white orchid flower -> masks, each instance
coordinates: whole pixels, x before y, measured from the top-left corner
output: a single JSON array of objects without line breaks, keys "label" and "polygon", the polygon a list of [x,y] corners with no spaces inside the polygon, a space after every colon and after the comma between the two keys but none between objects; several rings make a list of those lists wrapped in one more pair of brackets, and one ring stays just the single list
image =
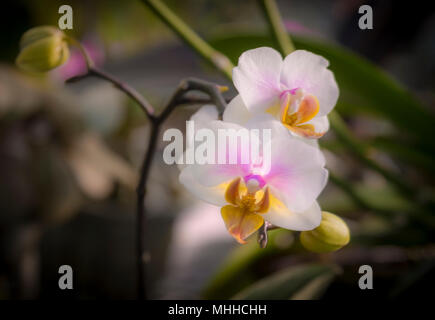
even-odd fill
[{"label": "white orchid flower", "polygon": [[324,135],[329,128],[329,122],[326,115],[335,107],[339,93],[338,87],[333,74],[328,68],[329,62],[320,56],[304,50],[297,50],[288,55],[284,60],[276,50],[266,47],[261,47],[256,49],[246,51],[239,58],[238,66],[233,69],[233,82],[239,93],[229,104],[224,113],[223,120],[244,125],[250,118],[259,113],[267,113],[272,115],[294,134],[306,138],[318,138]]},{"label": "white orchid flower", "polygon": [[[301,231],[315,229],[321,222],[321,210],[316,199],[327,183],[328,172],[325,168],[325,159],[319,148],[306,143],[301,139],[289,135],[286,129],[278,122],[274,120],[266,120],[261,116],[252,119],[246,123],[245,127],[232,123],[217,120],[217,113],[213,106],[205,106],[192,117],[197,128],[208,128],[215,132],[220,129],[230,129],[271,128],[272,132],[268,148],[262,150],[270,150],[270,164],[267,171],[255,161],[244,164],[240,163],[232,164],[194,164],[183,166],[179,178],[180,182],[193,194],[204,201],[221,207],[221,215],[230,234],[240,243],[245,243],[247,238],[262,226],[265,221],[286,229]],[[228,154],[237,154],[240,160],[241,147],[228,145]]]}]

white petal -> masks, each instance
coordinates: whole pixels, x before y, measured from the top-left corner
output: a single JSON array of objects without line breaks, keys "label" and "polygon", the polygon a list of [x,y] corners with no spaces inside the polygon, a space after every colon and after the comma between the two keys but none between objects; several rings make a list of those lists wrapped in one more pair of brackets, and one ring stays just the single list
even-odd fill
[{"label": "white petal", "polygon": [[311,230],[315,228],[320,225],[321,219],[321,209],[316,200],[315,202],[308,207],[305,211],[299,212],[292,212],[281,203],[274,203],[271,207],[268,213],[260,215],[265,219],[274,225],[287,229],[298,231],[304,231]]},{"label": "white petal", "polygon": [[329,62],[323,57],[304,50],[296,50],[286,57],[284,60],[281,76],[281,82],[287,89],[302,88],[306,92],[315,95],[319,102],[319,111],[318,116],[322,116],[326,115],[332,110],[336,103],[339,95],[339,90],[333,74],[328,68]]},{"label": "white petal", "polygon": [[[221,121],[215,121],[207,122],[207,129],[210,129],[214,133],[215,141],[215,160],[213,164],[198,164],[196,163],[191,165],[194,178],[201,184],[205,186],[215,186],[226,181],[231,180],[246,175],[249,168],[249,164],[242,164],[240,160],[241,156],[242,147],[240,143],[234,145],[227,143],[220,146],[219,143],[219,130],[235,130],[236,134],[240,130],[247,130],[247,129],[237,124]],[[229,157],[234,154],[238,155],[237,163],[233,164],[229,164]],[[219,164],[218,154],[223,154],[227,157],[225,164]],[[234,150],[230,149],[235,146]]]},{"label": "white petal", "polygon": [[240,95],[233,98],[224,111],[223,116],[223,121],[228,122],[235,123],[243,126],[252,118],[253,114],[248,110],[243,101]]},{"label": "white petal", "polygon": [[255,129],[259,129],[260,131],[264,129],[271,129],[271,135],[272,139],[279,138],[286,138],[289,134],[289,130],[283,126],[281,122],[276,119],[275,117],[267,113],[259,114],[253,117],[245,124],[246,128],[251,129],[249,130]]},{"label": "white petal", "polygon": [[[328,131],[329,129],[329,121],[327,117],[328,116],[323,116],[317,117],[316,115],[316,117],[305,123],[303,124],[311,124],[314,126],[316,134],[317,133],[324,133]],[[309,140],[317,140],[315,139],[306,139]]]},{"label": "white petal", "polygon": [[219,185],[212,187],[207,187],[199,183],[194,177],[192,173],[192,166],[188,165],[181,172],[179,176],[179,181],[194,195],[198,198],[204,201],[218,206],[222,206],[227,204],[225,197],[225,186]]},{"label": "white petal", "polygon": [[328,172],[324,167],[325,163],[325,159],[320,149],[302,141],[303,140],[290,136],[286,139],[272,139],[272,168],[265,178],[273,193],[291,210],[297,212],[306,210],[317,198],[327,183]]},{"label": "white petal", "polygon": [[[195,133],[204,128],[209,129],[214,132],[215,142],[215,155],[216,157],[215,164],[189,164],[194,179],[196,179],[198,183],[208,187],[215,186],[225,181],[236,178],[241,173],[237,165],[232,165],[218,164],[217,157],[219,151],[218,148],[218,129],[233,129],[238,130],[242,128],[242,127],[236,124],[228,123],[218,120],[218,113],[217,108],[213,105],[205,105],[192,115],[191,120],[195,122]],[[186,151],[183,155],[184,159],[186,159]],[[180,170],[183,169],[183,165],[179,165]],[[196,147],[201,143],[195,142]],[[196,148],[193,148],[193,152],[195,152]]]},{"label": "white petal", "polygon": [[[207,124],[218,119],[219,115],[216,106],[212,105],[204,105],[199,109],[191,116],[190,121],[194,121],[194,133],[203,128],[207,127]],[[180,157],[180,159],[176,161],[177,166],[180,171],[184,169],[188,164],[184,163],[183,159],[186,159],[186,150]]]},{"label": "white petal", "polygon": [[276,103],[279,98],[280,91],[280,76],[282,65],[282,57],[276,50],[266,47],[262,47],[255,49],[246,51],[239,58],[238,66],[233,69],[233,82],[248,109],[254,112],[260,112],[264,111]]},{"label": "white petal", "polygon": [[213,105],[205,105],[202,107],[191,116],[190,120],[195,121],[195,125],[197,123],[206,123],[210,121],[217,120],[218,120],[218,113],[217,108]]}]

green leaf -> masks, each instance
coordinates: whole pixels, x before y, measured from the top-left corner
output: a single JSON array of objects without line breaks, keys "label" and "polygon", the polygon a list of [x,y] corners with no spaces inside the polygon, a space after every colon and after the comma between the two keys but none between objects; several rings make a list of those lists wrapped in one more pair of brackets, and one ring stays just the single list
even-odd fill
[{"label": "green leaf", "polygon": [[431,176],[435,176],[435,160],[433,156],[427,155],[427,153],[418,146],[414,144],[412,148],[410,148],[408,143],[399,140],[394,137],[380,137],[382,136],[371,139],[368,144],[375,148],[383,151],[400,160],[405,163],[410,164],[422,171],[431,175]]},{"label": "green leaf", "polygon": [[243,290],[233,297],[233,299],[245,299],[249,300],[268,299],[314,299],[319,298],[338,272],[337,267],[325,265],[310,264],[308,265],[302,265],[294,266],[278,272],[255,283],[249,287]]},{"label": "green leaf", "polygon": [[[435,141],[432,137],[433,126],[435,122],[435,116],[389,75],[364,58],[339,45],[326,43],[300,36],[291,36],[297,49],[305,49],[321,55],[330,60],[330,68],[334,73],[340,89],[340,95],[337,108],[340,112],[362,112],[382,117],[394,123],[401,132],[423,141],[435,152]],[[211,40],[212,46],[224,53],[236,64],[240,54],[247,50],[262,46],[274,46],[274,42],[269,37],[257,34],[239,34],[241,35],[217,37]]]},{"label": "green leaf", "polygon": [[263,249],[259,247],[256,241],[250,241],[247,245],[240,246],[233,250],[205,288],[202,295],[205,299],[227,299],[248,285],[257,280],[257,276],[253,270],[255,265],[264,259],[269,258],[275,255],[286,251],[292,246],[294,238],[292,232],[284,229],[273,230],[268,232],[269,241],[267,247]]}]

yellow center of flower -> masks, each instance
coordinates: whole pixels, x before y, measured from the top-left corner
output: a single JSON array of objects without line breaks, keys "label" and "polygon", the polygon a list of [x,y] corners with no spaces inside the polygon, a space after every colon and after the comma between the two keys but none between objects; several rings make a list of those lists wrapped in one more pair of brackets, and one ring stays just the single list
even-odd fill
[{"label": "yellow center of flower", "polygon": [[323,135],[323,133],[317,133],[313,124],[306,123],[317,115],[319,111],[319,103],[317,99],[314,95],[304,93],[302,89],[296,89],[298,90],[286,91],[281,94],[281,101],[280,120],[288,129],[302,136],[310,138],[317,138]]},{"label": "yellow center of flower", "polygon": [[270,204],[269,193],[269,189],[266,187],[261,189],[259,182],[254,179],[250,179],[245,183],[241,178],[237,178],[230,183],[227,188],[225,193],[225,197],[229,205],[222,207],[221,211],[222,217],[229,232],[239,243],[246,243],[245,239],[261,227],[265,220],[258,214],[266,213],[269,209]]}]

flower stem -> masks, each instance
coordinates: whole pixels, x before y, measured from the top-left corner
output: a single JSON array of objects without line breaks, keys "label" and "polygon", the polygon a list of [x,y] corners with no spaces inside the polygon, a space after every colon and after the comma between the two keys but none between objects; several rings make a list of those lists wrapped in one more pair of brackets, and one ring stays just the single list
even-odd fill
[{"label": "flower stem", "polygon": [[159,125],[155,122],[151,122],[151,131],[147,149],[143,161],[140,173],[139,183],[137,189],[136,224],[136,257],[138,281],[137,296],[139,300],[147,300],[146,275],[145,269],[147,261],[147,252],[145,244],[146,219],[147,215],[146,206],[145,207],[146,186],[152,163],[153,157],[157,144],[157,140],[159,132]]},{"label": "flower stem", "polygon": [[112,75],[106,72],[95,67],[89,67],[86,74],[74,77],[67,80],[68,83],[75,82],[89,76],[94,76],[107,81],[111,83],[120,90],[124,92],[128,96],[140,106],[140,107],[151,121],[153,121],[155,117],[154,114],[154,109],[150,103],[137,91],[126,83],[119,80]]},{"label": "flower stem", "polygon": [[168,7],[160,0],[141,0],[147,6],[166,24],[189,45],[206,60],[212,64],[228,78],[231,79],[233,65],[227,57],[213,48],[199,36],[182,20]]},{"label": "flower stem", "polygon": [[270,29],[282,53],[286,56],[295,50],[294,46],[286,30],[281,18],[280,13],[275,0],[259,0],[260,5],[265,16],[269,24]]}]

